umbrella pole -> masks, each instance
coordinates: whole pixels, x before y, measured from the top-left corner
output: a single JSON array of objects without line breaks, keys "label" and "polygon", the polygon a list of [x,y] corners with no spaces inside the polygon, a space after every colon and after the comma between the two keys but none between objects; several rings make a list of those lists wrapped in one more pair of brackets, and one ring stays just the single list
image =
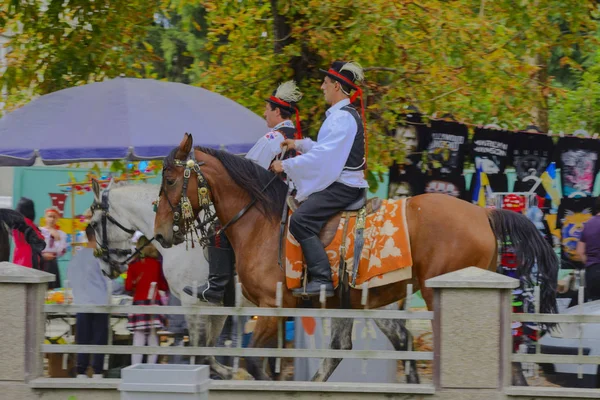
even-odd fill
[{"label": "umbrella pole", "polygon": [[75,210],[75,190],[74,185],[71,185],[71,210],[72,232],[72,243],[71,250],[73,255],[75,252],[75,246],[73,245],[76,241],[76,231]]}]

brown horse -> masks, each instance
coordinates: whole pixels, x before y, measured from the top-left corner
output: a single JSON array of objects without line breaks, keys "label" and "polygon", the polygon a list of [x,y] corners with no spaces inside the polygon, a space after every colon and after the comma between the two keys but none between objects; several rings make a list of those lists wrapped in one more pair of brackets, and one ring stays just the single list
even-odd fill
[{"label": "brown horse", "polygon": [[[192,154],[192,136],[186,134],[179,147],[175,148],[164,160],[162,183],[155,221],[155,237],[165,248],[183,240],[180,215],[182,211],[180,204],[184,187],[195,216],[202,208],[200,197],[208,194],[220,221],[226,223],[236,219],[225,231],[234,249],[237,261],[236,266],[244,297],[260,307],[276,307],[276,282],[285,282],[284,272],[278,267],[279,225],[288,187],[279,179],[273,179],[273,173],[241,157],[221,151],[197,147]],[[557,282],[558,260],[550,246],[543,239],[534,226],[524,215],[502,210],[488,210],[447,195],[425,194],[408,199],[407,216],[413,262],[411,280],[369,289],[368,308],[377,308],[405,298],[407,284],[412,283],[416,290],[420,289],[429,310],[432,310],[433,292],[423,284],[427,279],[470,266],[475,266],[493,271],[497,269],[498,240],[510,237],[517,254],[520,275],[530,282],[532,267],[537,260],[541,287],[541,313],[556,313],[555,289]],[[384,320],[375,321],[397,350],[406,350],[411,337],[403,321]],[[251,347],[272,347],[276,346],[277,318],[263,318],[257,322],[251,342]],[[333,318],[332,323],[331,349],[351,349],[351,338],[352,320]],[[327,358],[313,380],[326,381],[341,360]],[[247,360],[248,371],[258,379],[268,379],[257,360]],[[298,307],[301,301],[288,290],[283,291],[283,307]],[[350,289],[351,308],[361,308],[361,291]],[[406,380],[411,383],[419,382],[414,361]],[[339,307],[339,298],[335,296],[327,300],[327,307],[334,308]],[[240,217],[239,212],[254,200],[253,205]],[[198,185],[207,188],[198,193]],[[188,178],[184,179],[187,164]],[[176,213],[178,224],[173,223]]]}]

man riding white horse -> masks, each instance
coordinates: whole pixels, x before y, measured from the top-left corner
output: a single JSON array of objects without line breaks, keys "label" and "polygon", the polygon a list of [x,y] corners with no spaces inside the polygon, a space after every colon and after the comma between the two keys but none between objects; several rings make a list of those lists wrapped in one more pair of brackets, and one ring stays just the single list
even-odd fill
[{"label": "man riding white horse", "polygon": [[[296,103],[302,98],[302,94],[298,89],[294,81],[287,81],[279,86],[266,101],[264,116],[270,131],[258,140],[245,156],[267,170],[273,161],[281,152],[280,144],[287,140],[302,139],[301,134],[298,109]],[[232,294],[231,286],[234,270],[234,252],[225,234],[221,233],[213,238],[208,248],[209,270],[209,276],[207,282],[197,288],[197,296],[202,301],[232,306],[233,297],[228,295],[225,299],[225,294]],[[193,289],[190,285],[183,289],[186,294],[192,295]],[[285,159],[295,156],[296,152],[292,150],[287,152]],[[220,224],[218,220],[214,227],[215,231],[220,230]],[[296,117],[296,125],[290,120],[295,113]]]},{"label": "man riding white horse", "polygon": [[350,93],[355,90],[352,100],[363,93],[356,83],[363,80],[363,70],[357,63],[336,61],[328,71],[322,70],[326,75],[321,86],[326,102],[332,106],[326,112],[327,116],[319,131],[316,143],[309,138],[300,140],[287,139],[280,145],[304,153],[293,158],[272,162],[271,169],[277,173],[284,172],[292,181],[297,191],[295,198],[301,203],[290,219],[289,230],[301,246],[311,280],[305,287],[293,290],[294,295],[319,295],[321,284],[325,285],[327,297],[333,296],[334,292],[328,256],[319,237],[320,231],[329,218],[358,200],[363,194],[363,188],[369,187],[363,173],[366,168],[365,139],[365,131],[361,115],[351,104]]}]

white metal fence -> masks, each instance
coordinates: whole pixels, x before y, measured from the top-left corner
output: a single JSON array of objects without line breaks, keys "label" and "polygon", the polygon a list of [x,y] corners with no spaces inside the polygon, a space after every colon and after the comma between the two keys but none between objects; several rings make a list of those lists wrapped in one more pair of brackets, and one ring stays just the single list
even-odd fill
[{"label": "white metal fence", "polygon": [[[433,361],[435,354],[431,351],[344,350],[283,348],[283,329],[280,323],[278,327],[278,348],[242,348],[241,323],[237,322],[237,348],[219,347],[184,347],[112,345],[111,336],[112,328],[109,323],[109,345],[45,344],[40,347],[43,353],[119,354],[172,355],[191,356],[190,362],[194,362],[194,356],[234,356],[233,371],[237,371],[240,357],[276,357],[275,373],[280,373],[281,358],[333,358],[375,360],[406,360],[405,368],[409,368],[409,361]],[[430,311],[410,311],[410,295],[412,291],[412,284],[408,289],[409,295],[405,304],[405,310],[362,309],[364,310],[324,309],[325,294],[321,295],[322,309],[291,308],[281,308],[281,282],[277,287],[277,308],[245,307],[241,306],[241,284],[236,285],[236,307],[217,307],[205,305],[179,306],[137,305],[94,305],[44,304],[43,311],[48,315],[56,315],[73,316],[78,313],[97,313],[113,315],[141,314],[158,315],[191,315],[244,317],[295,317],[332,318],[415,320],[433,320],[434,313]],[[362,304],[367,305],[368,292],[366,284],[363,289]],[[67,289],[66,299],[70,296]]]}]

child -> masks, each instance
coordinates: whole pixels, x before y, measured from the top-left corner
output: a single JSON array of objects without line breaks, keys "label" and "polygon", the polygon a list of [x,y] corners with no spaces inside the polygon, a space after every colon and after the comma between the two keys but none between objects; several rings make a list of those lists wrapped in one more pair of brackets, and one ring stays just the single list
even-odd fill
[{"label": "child", "polygon": [[[138,240],[136,247],[141,250],[138,258],[129,265],[125,286],[126,291],[134,291],[133,301],[133,305],[162,305],[159,294],[159,290],[168,291],[168,285],[163,275],[160,255],[157,250],[152,244],[148,244],[148,240],[145,236],[141,236]],[[129,314],[127,328],[133,332],[133,346],[143,346],[147,345],[158,346],[159,343],[156,331],[164,327],[164,316],[160,315],[140,314]],[[132,354],[132,364],[137,364],[142,362],[143,354]],[[148,299],[150,287],[154,281],[156,284],[153,299]],[[148,355],[148,363],[156,363],[157,359],[157,355]]]}]

